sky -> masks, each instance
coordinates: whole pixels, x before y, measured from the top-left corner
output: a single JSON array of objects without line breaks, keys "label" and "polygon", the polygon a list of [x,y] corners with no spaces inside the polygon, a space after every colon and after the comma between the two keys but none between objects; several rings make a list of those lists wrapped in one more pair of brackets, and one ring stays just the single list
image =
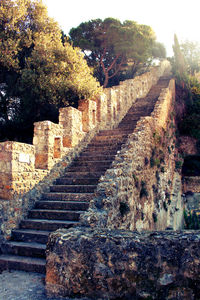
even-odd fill
[{"label": "sky", "polygon": [[174,33],[177,35],[180,43],[187,40],[199,42],[200,44],[200,0],[118,0],[50,0],[43,0],[43,2],[47,7],[49,16],[54,18],[59,24],[62,29],[67,35],[72,27],[77,27],[80,23],[99,18],[103,20],[108,17],[118,18],[122,22],[125,20],[132,20],[142,24],[151,26],[157,37],[157,41],[163,43],[166,48],[168,56],[173,56],[173,51],[172,49]]}]

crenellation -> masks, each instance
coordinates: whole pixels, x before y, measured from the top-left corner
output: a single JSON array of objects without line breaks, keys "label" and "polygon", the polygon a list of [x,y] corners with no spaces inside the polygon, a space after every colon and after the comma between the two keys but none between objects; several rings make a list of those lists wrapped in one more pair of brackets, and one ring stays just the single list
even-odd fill
[{"label": "crenellation", "polygon": [[[0,197],[2,201],[6,200],[10,201],[10,205],[5,205],[3,211],[4,217],[2,223],[4,235],[9,235],[12,223],[12,228],[18,225],[21,213],[21,219],[26,213],[28,208],[32,207],[35,201],[41,197],[42,192],[47,191],[50,184],[63,173],[73,160],[90,141],[99,130],[116,128],[129,109],[138,98],[144,97],[151,87],[159,78],[170,65],[168,61],[163,61],[159,67],[154,67],[149,72],[130,80],[122,82],[119,86],[103,90],[102,94],[92,100],[81,100],[78,109],[71,107],[67,107],[59,109],[59,123],[55,124],[49,121],[36,122],[34,125],[34,132],[33,145],[7,141],[9,142],[0,143]],[[133,192],[131,191],[129,182],[128,189],[128,195],[123,191],[123,199],[132,196]],[[17,211],[21,211],[16,216],[12,213],[14,205],[13,199],[17,204]],[[112,169],[114,173],[120,174],[119,166]],[[120,180],[116,183],[121,189],[125,183]],[[121,167],[130,162],[121,162]],[[129,148],[130,154],[132,150],[131,142]],[[109,192],[116,193],[115,189]],[[142,141],[145,136],[141,136]],[[125,166],[122,171],[125,172]]]},{"label": "crenellation", "polygon": [[94,100],[96,103],[96,118],[98,119],[96,119],[98,123],[103,123],[103,120],[104,122],[107,116],[108,111],[107,106],[107,98],[106,93],[102,93],[102,94],[95,98]]},{"label": "crenellation", "polygon": [[[96,106],[97,106],[95,101],[91,100],[81,100],[79,101],[78,110],[82,112],[82,120],[83,130],[84,132],[88,132],[93,129],[96,125],[96,119],[97,121],[96,114],[96,110],[97,110]],[[95,115],[94,113],[95,111]]]}]

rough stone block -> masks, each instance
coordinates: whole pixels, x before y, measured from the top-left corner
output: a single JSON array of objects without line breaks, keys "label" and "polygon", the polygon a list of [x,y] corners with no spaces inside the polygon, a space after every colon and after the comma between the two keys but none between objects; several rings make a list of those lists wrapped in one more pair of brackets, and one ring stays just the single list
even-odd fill
[{"label": "rough stone block", "polygon": [[47,261],[46,284],[47,293],[49,297],[55,297],[59,296],[70,297],[90,297],[94,299],[186,299],[197,299],[200,294],[200,232],[154,232],[142,233],[126,231],[78,228],[67,230],[59,230],[50,236],[47,247]]},{"label": "rough stone block", "polygon": [[35,156],[35,167],[39,169],[48,169],[48,154],[44,153],[37,153]]}]

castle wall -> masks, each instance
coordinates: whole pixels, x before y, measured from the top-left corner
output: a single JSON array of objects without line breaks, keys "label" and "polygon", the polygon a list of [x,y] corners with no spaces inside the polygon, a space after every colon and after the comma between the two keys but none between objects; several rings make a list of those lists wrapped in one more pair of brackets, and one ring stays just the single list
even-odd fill
[{"label": "castle wall", "polygon": [[153,230],[155,229],[162,230],[168,227],[175,230],[182,228],[183,222],[183,210],[184,204],[181,195],[181,176],[175,166],[178,159],[178,154],[175,145],[175,123],[174,119],[173,106],[175,91],[175,84],[173,79],[169,84],[168,88],[162,90],[161,94],[150,117],[141,118],[132,134],[130,134],[126,143],[121,150],[116,156],[111,166],[100,179],[93,201],[91,201],[89,210],[81,216],[82,224],[93,227],[100,226],[98,227],[138,230],[148,229]]},{"label": "castle wall", "polygon": [[42,192],[48,191],[48,189],[55,179],[62,175],[73,160],[89,142],[99,130],[115,128],[138,97],[139,98],[144,97],[148,92],[153,84],[155,84],[159,78],[170,66],[169,61],[162,61],[159,67],[154,67],[148,72],[131,80],[124,81],[118,86],[111,89],[104,89],[103,94],[93,100],[88,100],[80,101],[78,109],[70,107],[61,108],[59,114],[59,124],[55,124],[49,121],[38,122],[34,124],[34,132],[33,145],[29,145],[15,142],[10,142],[0,143],[0,164],[1,168],[0,177],[0,187],[1,231],[9,238],[11,229],[19,225],[20,217],[22,218],[26,215],[27,209],[31,208],[36,200],[40,199]]}]

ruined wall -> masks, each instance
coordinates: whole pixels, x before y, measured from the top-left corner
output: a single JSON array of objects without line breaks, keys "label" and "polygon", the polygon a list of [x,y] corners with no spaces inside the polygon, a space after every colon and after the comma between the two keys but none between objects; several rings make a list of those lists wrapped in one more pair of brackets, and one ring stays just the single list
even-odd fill
[{"label": "ruined wall", "polygon": [[99,130],[106,129],[110,129],[116,127],[136,99],[143,97],[147,94],[151,87],[170,66],[169,61],[162,61],[159,67],[154,67],[148,72],[131,80],[125,81],[118,86],[111,89],[104,89],[104,93],[95,99],[80,101],[78,109],[68,107],[60,109],[59,116],[59,124],[55,124],[49,121],[38,122],[34,124],[34,132],[33,145],[27,145],[22,143],[10,142],[0,143],[0,164],[1,168],[0,177],[0,207],[1,213],[0,220],[2,232],[9,238],[11,229],[17,226],[20,220],[20,216],[26,215],[27,210],[33,206],[35,201],[39,199],[43,191],[48,191],[48,187],[52,184],[54,180],[63,174],[65,170]]},{"label": "ruined wall", "polygon": [[190,192],[196,193],[200,193],[200,177],[198,176],[185,176],[184,179],[183,186],[183,190],[185,193],[189,191]]},{"label": "ruined wall", "polygon": [[136,232],[117,230],[82,228],[75,228],[68,230],[59,230],[51,234],[47,246],[47,257],[46,286],[47,294],[51,297],[63,296],[66,297],[91,297],[91,299],[149,299],[162,300],[166,299],[195,300],[199,299],[200,291],[200,231],[182,232],[162,231],[164,232]]},{"label": "ruined wall", "polygon": [[133,134],[130,134],[127,142],[118,153],[115,158],[110,169],[101,177],[95,195],[95,199],[91,201],[89,210],[81,216],[83,226],[84,225],[126,229],[134,230],[151,229],[164,229],[168,227],[175,229],[181,228],[183,220],[183,201],[181,197],[181,177],[176,169],[178,154],[175,148],[175,126],[173,108],[173,104],[175,92],[175,87],[174,80],[171,80],[168,88],[162,90],[162,92],[156,104],[151,116],[141,118]]},{"label": "ruined wall", "polygon": [[[200,208],[200,199],[199,201],[200,193],[200,177],[198,176],[185,176],[184,171],[183,169],[182,176],[182,187],[185,204],[185,209],[189,211]],[[187,156],[199,156],[199,151],[197,146],[197,142],[198,140],[192,137],[188,136],[181,136],[178,138],[179,146],[179,151],[183,158],[182,160],[183,164],[185,158],[187,161]],[[194,167],[194,162],[193,165]]]}]

